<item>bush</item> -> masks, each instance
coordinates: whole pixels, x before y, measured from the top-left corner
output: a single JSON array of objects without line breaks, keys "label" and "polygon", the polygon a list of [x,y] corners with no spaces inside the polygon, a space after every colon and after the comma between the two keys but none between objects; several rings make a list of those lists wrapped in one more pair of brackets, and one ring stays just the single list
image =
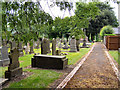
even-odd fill
[{"label": "bush", "polygon": [[113,28],[111,27],[113,26],[108,26],[110,25],[106,26],[105,26],[101,29],[100,34],[100,35],[102,38],[102,40],[105,35],[106,34],[113,34],[114,32]]}]

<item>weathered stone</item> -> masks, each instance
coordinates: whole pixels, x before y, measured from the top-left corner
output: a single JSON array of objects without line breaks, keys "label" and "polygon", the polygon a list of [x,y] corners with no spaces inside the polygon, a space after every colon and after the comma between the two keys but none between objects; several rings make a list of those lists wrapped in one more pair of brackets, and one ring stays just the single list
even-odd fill
[{"label": "weathered stone", "polygon": [[9,64],[10,64],[10,60],[8,56],[8,48],[5,46],[1,47],[0,48],[0,66],[5,66]]},{"label": "weathered stone", "polygon": [[52,69],[63,69],[67,67],[68,63],[68,58],[67,60],[66,56],[57,56],[43,55],[35,55],[32,59],[32,65],[30,66],[35,67],[41,68]]},{"label": "weathered stone", "polygon": [[8,69],[8,71],[5,71],[5,78],[11,79],[18,76],[22,75],[22,68],[19,67],[19,60],[18,62],[19,54],[19,50],[17,48],[13,48],[15,49],[11,50],[10,54],[9,58],[10,56],[10,63]]},{"label": "weathered stone", "polygon": [[70,42],[70,52],[76,52],[77,51],[76,46],[76,41],[74,36],[72,36],[72,38]]},{"label": "weathered stone", "polygon": [[52,44],[52,55],[55,55],[56,47],[56,41],[53,37]]},{"label": "weathered stone", "polygon": [[36,48],[39,49],[40,48],[39,45],[40,47],[40,42],[38,38],[37,43],[37,44]]},{"label": "weathered stone", "polygon": [[13,49],[17,47],[16,44],[15,40],[14,42],[13,40],[11,44],[11,49]]},{"label": "weathered stone", "polygon": [[62,47],[62,40],[60,39],[59,46],[60,50]]},{"label": "weathered stone", "polygon": [[27,43],[27,47],[25,48],[25,52],[27,55],[30,51],[30,48],[29,43]]},{"label": "weathered stone", "polygon": [[23,53],[22,42],[19,42],[18,46],[19,50],[19,56],[23,56],[24,54]]},{"label": "weathered stone", "polygon": [[68,49],[67,40],[65,40],[65,47],[64,45],[63,49]]},{"label": "weathered stone", "polygon": [[82,47],[79,48],[89,48],[86,43],[86,40],[84,38]]},{"label": "weathered stone", "polygon": [[33,54],[34,53],[33,48],[33,46],[30,46],[30,52],[28,53]]},{"label": "weathered stone", "polygon": [[42,41],[41,46],[41,54],[47,54],[48,53],[48,49],[47,46],[48,48],[47,40],[45,37]]},{"label": "weathered stone", "polygon": [[48,44],[47,48],[47,52],[50,53],[51,53],[50,48],[50,41],[51,40],[47,39],[47,46]]},{"label": "weathered stone", "polygon": [[79,47],[80,41],[78,40],[76,40],[76,45],[77,51],[79,51]]},{"label": "weathered stone", "polygon": [[61,51],[59,50],[57,50],[55,51],[56,55],[60,55],[59,56],[61,55]]}]

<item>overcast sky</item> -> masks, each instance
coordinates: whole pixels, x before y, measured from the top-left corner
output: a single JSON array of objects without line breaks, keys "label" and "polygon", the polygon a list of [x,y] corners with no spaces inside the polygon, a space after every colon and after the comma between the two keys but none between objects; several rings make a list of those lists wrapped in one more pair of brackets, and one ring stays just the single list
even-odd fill
[{"label": "overcast sky", "polygon": [[[49,7],[51,3],[52,4],[52,2],[51,2],[52,0],[41,0],[40,3],[42,7],[45,11],[46,12],[50,14],[53,18],[58,16],[63,18],[64,17],[74,15],[74,11],[75,7],[69,12],[68,10],[64,11],[65,10],[61,11],[60,11],[59,7],[53,6],[55,7],[50,8],[52,7]],[[115,15],[118,19],[118,7],[117,3],[115,3],[111,1],[109,3],[111,4],[109,5],[115,9],[113,9],[115,13]],[[70,0],[75,2],[77,0]],[[101,0],[104,1],[106,0]],[[35,1],[36,1],[37,0],[35,0]],[[75,3],[74,4],[75,6]]]}]

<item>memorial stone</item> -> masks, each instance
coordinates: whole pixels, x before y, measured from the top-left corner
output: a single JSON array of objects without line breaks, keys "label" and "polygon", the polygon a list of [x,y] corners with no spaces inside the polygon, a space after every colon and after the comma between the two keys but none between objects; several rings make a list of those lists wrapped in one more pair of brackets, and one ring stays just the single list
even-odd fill
[{"label": "memorial stone", "polygon": [[10,60],[8,56],[9,56],[8,53],[8,48],[5,46],[1,47],[0,48],[0,66],[5,66],[9,64],[10,64]]},{"label": "memorial stone", "polygon": [[27,47],[25,48],[25,52],[27,55],[30,51],[30,48],[29,43],[27,43]]},{"label": "memorial stone", "polygon": [[38,38],[37,43],[37,44],[36,48],[39,49],[40,42]]},{"label": "memorial stone", "polygon": [[48,51],[46,52],[51,53],[50,48],[50,41],[51,40],[47,39],[47,44],[48,46],[47,47]]},{"label": "memorial stone", "polygon": [[16,42],[14,41],[12,41],[11,45],[11,49],[17,48],[16,47]]},{"label": "memorial stone", "polygon": [[34,53],[33,48],[33,46],[30,46],[30,52],[28,53],[33,54]]},{"label": "memorial stone", "polygon": [[41,43],[41,54],[47,54],[48,50],[48,49],[47,46],[48,48],[47,40],[48,39],[44,38]]},{"label": "memorial stone", "polygon": [[60,50],[62,47],[62,40],[60,39],[59,46]]},{"label": "memorial stone", "polygon": [[5,78],[8,78],[10,80],[15,77],[22,75],[22,68],[18,67],[20,66],[19,63],[19,59],[18,61],[19,55],[19,50],[16,48],[14,48],[14,49],[10,51],[10,57],[9,55],[10,59],[10,63],[8,69],[8,71],[5,71]]},{"label": "memorial stone", "polygon": [[52,44],[52,55],[55,55],[56,47],[56,41],[53,37]]},{"label": "memorial stone", "polygon": [[65,40],[65,47],[64,45],[63,49],[68,49],[67,40]]},{"label": "memorial stone", "polygon": [[22,42],[19,42],[18,46],[19,48],[19,56],[23,56],[24,55],[23,52]]},{"label": "memorial stone", "polygon": [[70,52],[76,52],[77,51],[76,46],[76,41],[74,36],[72,36],[72,38],[70,42]]},{"label": "memorial stone", "polygon": [[80,41],[78,40],[76,40],[76,45],[77,51],[79,51],[79,47]]}]

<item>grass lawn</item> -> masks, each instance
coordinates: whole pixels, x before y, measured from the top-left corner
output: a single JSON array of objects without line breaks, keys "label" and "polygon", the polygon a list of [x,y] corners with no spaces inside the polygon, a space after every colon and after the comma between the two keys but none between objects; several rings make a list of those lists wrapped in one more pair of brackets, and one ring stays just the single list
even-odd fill
[{"label": "grass lawn", "polygon": [[[29,54],[25,55],[23,57],[19,57],[20,65],[21,68],[22,66],[24,73],[25,71],[32,72],[33,74],[25,79],[20,81],[16,83],[16,82],[10,84],[9,88],[47,88],[48,85],[53,82],[60,77],[61,74],[62,76],[62,73],[59,73],[53,70],[48,70],[32,69],[26,69],[25,67],[29,66],[30,64],[31,66],[31,58],[32,58],[34,54]],[[68,49],[65,50],[61,49],[62,51],[62,53],[67,53],[69,54],[65,56],[68,58],[68,64],[71,65],[72,65],[78,62],[90,49],[91,48],[83,48],[78,52],[67,52],[71,49],[66,50]],[[0,77],[4,77],[4,73],[6,69],[7,71],[7,67],[0,67],[1,70],[2,68],[2,74],[0,71]],[[40,52],[41,50],[39,49],[34,49],[34,52],[37,53],[42,53]],[[52,53],[48,54],[48,55],[52,55],[50,54]]]},{"label": "grass lawn", "polygon": [[119,63],[117,64],[120,64],[120,59],[119,61],[120,55],[120,51],[119,54],[117,50],[112,51],[114,50],[112,50],[108,52],[110,53],[110,54],[114,59],[115,60]]}]

